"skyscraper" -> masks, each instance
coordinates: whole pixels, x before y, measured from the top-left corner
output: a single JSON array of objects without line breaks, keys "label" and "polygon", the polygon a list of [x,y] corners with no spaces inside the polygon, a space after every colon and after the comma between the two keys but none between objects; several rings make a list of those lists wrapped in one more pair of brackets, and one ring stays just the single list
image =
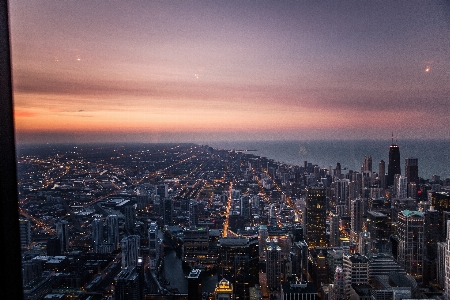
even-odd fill
[{"label": "skyscraper", "polygon": [[140,245],[140,237],[137,235],[131,235],[127,237],[126,237],[121,240],[122,256],[122,268],[132,268],[137,266],[138,262],[139,251]]},{"label": "skyscraper", "polygon": [[20,232],[20,241],[22,249],[26,249],[31,243],[31,228],[30,221],[27,219],[21,219],[19,220]]},{"label": "skyscraper", "polygon": [[383,189],[386,189],[385,167],[385,163],[382,159],[379,163],[379,170],[378,174],[379,178],[379,187]]},{"label": "skyscraper", "polygon": [[188,280],[188,300],[194,300],[201,299],[201,290],[202,292],[200,276],[201,270],[197,269],[192,269],[187,278]]},{"label": "skyscraper", "polygon": [[410,182],[418,183],[418,159],[416,158],[406,158],[405,161],[405,175],[407,178],[408,185]]},{"label": "skyscraper", "polygon": [[398,236],[399,240],[398,251],[398,260],[404,267],[407,273],[417,278],[421,278],[423,274],[424,234],[424,213],[417,211],[413,211],[405,210],[398,213]]},{"label": "skyscraper", "polygon": [[115,250],[118,248],[119,240],[119,229],[118,216],[116,215],[108,215],[106,221],[107,225],[106,223],[107,229],[106,227],[107,235],[107,243],[112,245],[112,249]]},{"label": "skyscraper", "polygon": [[158,236],[158,226],[156,222],[151,222],[149,226],[148,232],[149,246],[149,261],[150,269],[152,270],[156,270],[158,266],[160,258],[160,242]]},{"label": "skyscraper", "polygon": [[92,225],[92,231],[91,229],[92,237],[92,244],[93,250],[94,252],[98,252],[100,247],[103,243],[103,221],[100,219],[94,219],[91,225]]},{"label": "skyscraper", "polygon": [[198,224],[199,206],[197,201],[192,199],[189,202],[189,225],[192,226],[197,226]]},{"label": "skyscraper", "polygon": [[326,189],[318,187],[312,187],[307,189],[307,195],[305,212],[306,216],[305,235],[309,249],[317,247],[327,247],[329,244],[328,237],[326,233],[326,219],[327,215],[326,210]]},{"label": "skyscraper", "polygon": [[390,147],[389,155],[388,172],[387,185],[391,187],[394,183],[394,176],[397,174],[401,174],[400,161],[400,152],[399,147],[396,143],[395,145],[392,138],[392,144]]},{"label": "skyscraper", "polygon": [[165,198],[163,201],[163,217],[164,225],[172,225],[173,223],[173,202],[172,198]]},{"label": "skyscraper", "polygon": [[136,209],[134,205],[126,205],[124,209],[125,221],[125,229],[131,232],[135,229],[136,223]]},{"label": "skyscraper", "polygon": [[233,284],[235,294],[240,297],[245,297],[245,295],[249,295],[249,287],[254,286],[258,281],[258,264],[259,260],[258,255],[258,241],[257,237],[250,237],[246,238],[242,237],[227,237],[219,240],[218,248],[219,256],[219,275],[224,278],[228,279]]},{"label": "skyscraper", "polygon": [[271,240],[266,248],[266,266],[267,286],[272,290],[280,290],[280,283],[282,279],[281,272],[282,258],[281,251],[281,247],[277,244],[276,240]]},{"label": "skyscraper", "polygon": [[68,221],[66,220],[62,220],[56,224],[56,232],[57,236],[60,240],[61,244],[61,251],[64,252],[68,251],[69,245],[69,234]]},{"label": "skyscraper", "polygon": [[370,156],[365,156],[364,158],[364,162],[363,166],[362,171],[367,171],[372,172],[372,157]]}]

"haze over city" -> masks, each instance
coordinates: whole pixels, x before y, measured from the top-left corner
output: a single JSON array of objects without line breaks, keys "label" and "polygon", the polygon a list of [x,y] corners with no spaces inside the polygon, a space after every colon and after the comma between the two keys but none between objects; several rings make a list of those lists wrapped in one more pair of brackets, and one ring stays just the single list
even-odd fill
[{"label": "haze over city", "polygon": [[18,142],[61,142],[104,141],[155,142],[178,141],[196,142],[226,140],[353,139],[389,139],[392,131],[403,139],[449,139],[448,123],[450,83],[450,8],[445,1],[128,1],[32,1],[10,0],[10,22],[12,51],[15,121]]}]

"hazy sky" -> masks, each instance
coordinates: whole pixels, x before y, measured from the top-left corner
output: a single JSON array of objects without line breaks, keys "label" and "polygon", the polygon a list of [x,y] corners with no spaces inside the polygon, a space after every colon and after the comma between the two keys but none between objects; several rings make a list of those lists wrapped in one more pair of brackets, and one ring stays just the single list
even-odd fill
[{"label": "hazy sky", "polygon": [[310,139],[389,139],[392,131],[400,138],[450,138],[450,6],[443,1],[412,0],[398,1],[288,1],[243,0],[237,1],[214,0],[194,1],[113,1],[9,0],[16,129],[19,142],[50,141],[186,141]]}]

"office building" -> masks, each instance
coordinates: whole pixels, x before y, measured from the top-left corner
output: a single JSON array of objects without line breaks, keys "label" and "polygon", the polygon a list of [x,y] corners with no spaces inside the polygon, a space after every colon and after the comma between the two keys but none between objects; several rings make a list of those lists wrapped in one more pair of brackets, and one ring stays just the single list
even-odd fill
[{"label": "office building", "polygon": [[137,235],[131,235],[127,237],[126,237],[121,240],[122,258],[122,268],[132,268],[137,266],[140,248],[140,237]]},{"label": "office building", "polygon": [[20,240],[21,248],[23,249],[27,249],[31,243],[31,228],[30,221],[27,219],[19,219],[20,235]]},{"label": "office building", "polygon": [[369,281],[373,281],[376,276],[385,275],[392,273],[396,273],[406,275],[406,272],[403,266],[399,264],[391,254],[379,253],[381,254],[375,254],[370,257],[369,262],[368,270]]},{"label": "office building", "polygon": [[198,224],[199,206],[197,201],[195,200],[190,200],[189,203],[189,225],[192,226],[197,226]]},{"label": "office building", "polygon": [[317,289],[313,283],[309,282],[291,281],[293,282],[285,282],[281,283],[281,293],[280,291],[281,300],[289,300],[293,299],[298,300],[314,300],[319,299],[319,297]]},{"label": "office building", "polygon": [[215,297],[215,300],[230,300],[234,299],[234,297],[233,284],[229,281],[224,278],[217,283],[214,293]]},{"label": "office building", "polygon": [[164,225],[173,225],[173,202],[172,198],[164,198],[163,201],[163,219]]},{"label": "office building", "polygon": [[447,221],[447,232],[445,244],[445,255],[444,253],[445,258],[444,262],[445,274],[444,285],[445,295],[450,295],[450,221]]},{"label": "office building", "polygon": [[335,278],[334,279],[331,290],[331,299],[339,300],[343,300],[346,299],[345,286],[345,274],[341,266],[337,266],[335,270],[333,278]]},{"label": "office building", "polygon": [[92,248],[94,252],[99,252],[100,249],[103,243],[103,221],[100,219],[94,219],[91,225],[92,226],[91,230],[92,240]]},{"label": "office building", "polygon": [[184,230],[183,245],[183,263],[191,268],[197,268],[204,269],[208,266],[210,266],[214,263],[209,256],[209,231],[207,227],[198,227],[192,226]]},{"label": "office building", "polygon": [[47,256],[61,256],[62,254],[61,247],[61,243],[58,237],[55,236],[48,239],[47,244]]},{"label": "office building", "polygon": [[326,189],[318,187],[312,187],[307,189],[307,195],[305,211],[306,218],[305,231],[305,235],[306,239],[309,249],[317,247],[327,247],[329,243],[328,237],[326,231],[326,222],[327,212],[326,208],[327,204],[326,193]]},{"label": "office building", "polygon": [[158,236],[158,230],[159,232],[158,226],[156,222],[151,222],[149,226],[148,233],[149,247],[148,245],[149,251],[149,266],[151,270],[155,271],[158,267],[161,255],[161,241]]},{"label": "office building", "polygon": [[367,231],[369,232],[371,240],[373,241],[373,252],[381,253],[389,251],[389,237],[391,234],[391,220],[388,215],[377,211],[371,210],[367,212],[367,222],[366,220]]},{"label": "office building", "polygon": [[305,241],[301,241],[299,242],[295,242],[293,245],[293,255],[292,259],[293,269],[292,271],[300,281],[305,282],[308,280],[308,246],[306,242]]},{"label": "office building", "polygon": [[406,199],[407,197],[407,190],[408,186],[407,183],[407,179],[406,177],[396,173],[394,181],[395,185],[395,194],[396,198],[401,199]]},{"label": "office building", "polygon": [[112,250],[116,250],[118,248],[119,244],[119,223],[118,216],[116,215],[108,215],[106,219],[106,225],[107,243],[111,245],[112,245]]},{"label": "office building", "polygon": [[394,176],[397,174],[401,174],[400,161],[400,151],[399,146],[392,141],[392,145],[390,146],[389,155],[388,170],[387,185],[391,187],[394,183]]},{"label": "office building", "polygon": [[336,247],[340,246],[340,218],[338,214],[334,213],[330,213],[330,239],[329,237],[331,247]]},{"label": "office building", "polygon": [[416,278],[422,278],[423,273],[424,235],[424,216],[423,212],[417,211],[404,210],[404,211],[399,212],[398,216],[397,229],[399,243],[398,246],[398,262],[403,265],[407,273]]},{"label": "office building", "polygon": [[372,172],[372,157],[370,156],[365,156],[364,158],[364,162],[362,168],[363,173],[365,171]]},{"label": "office building", "polygon": [[378,174],[379,182],[379,187],[383,189],[386,189],[386,180],[385,167],[385,163],[382,159],[379,163],[379,170]]},{"label": "office building", "polygon": [[363,199],[359,198],[351,201],[350,210],[351,223],[350,227],[353,234],[353,236],[357,236],[358,233],[362,231],[364,211],[364,204]]},{"label": "office building", "polygon": [[197,300],[202,298],[202,287],[200,277],[201,270],[197,269],[192,269],[189,274],[187,278],[188,284],[188,300]]},{"label": "office building", "polygon": [[157,194],[160,198],[161,199],[167,198],[169,197],[168,190],[168,185],[166,184],[160,184],[156,186],[156,196]]},{"label": "office building", "polygon": [[56,233],[61,243],[61,250],[63,253],[68,251],[69,249],[69,234],[68,221],[66,220],[61,220],[57,223],[56,224]]},{"label": "office building", "polygon": [[259,280],[258,278],[259,274],[258,269],[259,260],[258,255],[258,240],[256,236],[247,238],[241,237],[227,237],[219,240],[219,262],[218,273],[220,277],[227,278],[233,285],[234,293],[236,297],[242,299],[249,295],[249,291],[248,288],[257,284]]},{"label": "office building", "polygon": [[342,266],[344,274],[345,287],[344,288],[346,297],[350,298],[351,288],[352,284],[363,284],[368,282],[369,276],[369,262],[366,257],[359,254],[347,254],[349,253],[343,255],[343,266]]},{"label": "office building", "polygon": [[142,287],[140,285],[141,281],[139,277],[139,273],[137,272],[136,268],[132,267],[133,268],[128,268],[122,269],[118,275],[114,279],[114,300],[138,300],[142,299],[141,296],[141,291],[140,293]]},{"label": "office building", "polygon": [[407,182],[408,184],[413,183],[419,184],[418,167],[418,159],[416,158],[406,158],[405,161],[405,177],[407,178]]},{"label": "office building", "polygon": [[281,247],[278,245],[276,240],[271,240],[266,247],[266,267],[267,285],[271,291],[280,289],[280,283],[282,280],[282,262]]},{"label": "office building", "polygon": [[134,205],[126,205],[124,208],[125,224],[125,228],[127,231],[132,233],[134,230],[136,226],[136,209]]}]

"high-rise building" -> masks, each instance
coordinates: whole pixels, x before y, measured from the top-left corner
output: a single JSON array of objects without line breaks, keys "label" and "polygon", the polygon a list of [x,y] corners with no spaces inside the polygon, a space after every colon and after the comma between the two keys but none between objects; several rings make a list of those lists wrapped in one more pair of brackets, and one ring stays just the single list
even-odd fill
[{"label": "high-rise building", "polygon": [[241,211],[241,215],[248,220],[248,217],[249,219],[251,213],[250,206],[250,197],[247,195],[245,195],[240,197],[241,207],[240,205]]},{"label": "high-rise building", "polygon": [[68,221],[66,220],[60,220],[56,225],[56,232],[57,236],[60,240],[61,244],[61,251],[63,252],[67,252],[69,249],[69,234]]},{"label": "high-rise building", "polygon": [[258,242],[259,244],[259,256],[261,257],[265,257],[265,251],[269,235],[268,233],[268,229],[266,225],[260,225],[259,230]]},{"label": "high-rise building", "polygon": [[338,205],[347,205],[347,204],[349,200],[349,186],[350,180],[348,179],[340,179],[335,182],[335,204]]},{"label": "high-rise building", "polygon": [[94,219],[91,225],[92,227],[91,231],[92,239],[92,247],[94,252],[99,252],[100,248],[103,243],[103,221],[100,219]]},{"label": "high-rise building", "polygon": [[196,226],[198,225],[198,221],[199,207],[198,202],[195,200],[190,200],[189,203],[189,225],[192,226]]},{"label": "high-rise building", "polygon": [[266,266],[267,286],[272,290],[280,290],[280,283],[282,280],[282,273],[281,275],[282,267],[282,262],[281,247],[277,244],[276,240],[271,240],[266,247]]},{"label": "high-rise building", "polygon": [[445,295],[450,295],[450,221],[447,221],[447,229],[445,245],[445,253],[444,255],[445,259],[444,263],[445,269],[444,273],[445,275],[444,285]]},{"label": "high-rise building", "polygon": [[351,224],[350,229],[351,227],[351,231],[356,237],[358,233],[362,231],[363,220],[364,210],[364,204],[363,199],[359,198],[358,199],[352,200],[350,210]]},{"label": "high-rise building", "polygon": [[396,198],[400,199],[404,199],[407,198],[407,187],[408,187],[407,183],[407,179],[406,177],[396,173],[394,181],[395,183],[395,194]]},{"label": "high-rise building", "polygon": [[422,278],[423,272],[424,236],[424,216],[423,212],[417,211],[404,210],[399,212],[398,216],[397,229],[399,242],[398,247],[398,260],[404,267],[407,273],[416,278]]},{"label": "high-rise building", "polygon": [[369,274],[369,263],[366,257],[359,254],[343,254],[343,267],[345,286],[344,290],[347,298],[350,299],[351,287],[352,284],[363,284],[368,282]]},{"label": "high-rise building", "polygon": [[219,265],[218,272],[220,277],[227,278],[233,285],[235,296],[243,299],[249,295],[249,287],[253,286],[258,283],[259,270],[258,269],[259,260],[258,255],[258,241],[257,237],[250,237],[246,238],[242,237],[227,237],[219,240]]},{"label": "high-rise building", "polygon": [[156,186],[156,195],[159,195],[160,197],[160,199],[168,198],[168,185],[166,184],[160,184]]},{"label": "high-rise building", "polygon": [[397,174],[401,174],[400,161],[400,153],[399,146],[392,141],[392,145],[390,146],[389,155],[388,172],[387,185],[391,187],[394,183],[394,176]]},{"label": "high-rise building", "polygon": [[385,163],[382,159],[379,163],[379,170],[378,174],[379,178],[379,187],[383,189],[386,189],[386,180],[385,167]]},{"label": "high-rise building", "polygon": [[431,204],[435,210],[439,211],[439,224],[441,224],[440,235],[439,241],[445,241],[445,240],[447,233],[448,227],[447,229],[447,224],[448,224],[445,219],[445,216],[449,216],[448,215],[450,211],[450,192],[433,192],[431,195]]},{"label": "high-rise building", "polygon": [[364,159],[363,168],[362,166],[362,171],[367,171],[372,172],[372,157],[370,156],[365,156]]},{"label": "high-rise building", "polygon": [[229,281],[224,278],[217,283],[214,294],[215,294],[215,300],[230,300],[234,299],[234,297],[233,284]]},{"label": "high-rise building", "polygon": [[121,270],[121,271],[114,279],[114,300],[138,300],[142,299],[140,291],[142,288],[140,285],[141,281],[139,277],[139,273],[137,272],[136,268],[126,268]]},{"label": "high-rise building", "polygon": [[28,248],[31,243],[31,228],[30,221],[27,219],[19,219],[20,233],[20,238],[21,248],[24,249]]},{"label": "high-rise building", "polygon": [[416,158],[406,158],[405,161],[405,175],[407,179],[407,183],[409,184],[409,183],[413,182],[417,184],[419,183],[418,168],[418,159]]},{"label": "high-rise building", "polygon": [[137,266],[140,248],[140,237],[137,235],[131,235],[127,237],[126,237],[121,240],[122,258],[122,268],[132,268]]},{"label": "high-rise building", "polygon": [[116,215],[108,215],[106,219],[106,223],[107,243],[111,245],[112,245],[112,250],[116,250],[118,248],[119,244],[119,225],[118,216]]},{"label": "high-rise building", "polygon": [[134,205],[127,205],[124,207],[125,223],[125,229],[131,232],[135,229],[136,225],[136,209]]},{"label": "high-rise building", "polygon": [[62,254],[61,249],[61,243],[58,237],[54,236],[47,240],[47,256],[59,256]]},{"label": "high-rise building", "polygon": [[209,257],[209,231],[207,227],[198,227],[192,226],[184,230],[183,247],[183,262],[187,265],[192,268],[204,268],[212,263]]},{"label": "high-rise building", "polygon": [[327,216],[326,209],[327,204],[326,197],[326,189],[318,187],[312,187],[307,189],[307,195],[305,211],[306,218],[305,231],[305,235],[306,239],[309,249],[317,247],[327,247],[329,244],[328,236],[326,232],[326,220]]},{"label": "high-rise building", "polygon": [[330,246],[332,247],[336,247],[340,246],[340,216],[337,214],[332,212],[331,214],[330,212]]},{"label": "high-rise building", "polygon": [[189,274],[187,278],[188,284],[188,300],[197,300],[202,298],[202,289],[200,277],[201,270],[197,269],[192,269]]},{"label": "high-rise building", "polygon": [[331,291],[332,296],[331,299],[339,300],[343,300],[346,299],[345,288],[345,275],[341,266],[337,266],[334,273],[334,280]]},{"label": "high-rise building", "polygon": [[172,198],[167,198],[163,199],[163,217],[164,225],[172,225],[173,223],[173,202]]},{"label": "high-rise building", "polygon": [[432,207],[430,209],[426,210],[424,216],[425,216],[424,225],[424,252],[423,281],[425,283],[430,282],[436,280],[437,269],[436,268],[436,264],[438,256],[438,246],[440,235],[441,228],[442,226],[439,222],[439,212]]},{"label": "high-rise building", "polygon": [[389,250],[389,237],[391,234],[391,221],[388,215],[382,213],[377,211],[371,210],[367,212],[367,231],[369,232],[371,240],[374,241],[372,245],[376,251],[376,252],[380,253],[384,253]]},{"label": "high-rise building", "polygon": [[158,226],[156,222],[151,222],[149,226],[148,232],[149,246],[148,245],[149,251],[149,266],[151,270],[156,270],[158,266],[160,258],[161,241],[158,237]]},{"label": "high-rise building", "polygon": [[305,241],[301,241],[293,244],[293,250],[294,254],[293,259],[293,272],[299,280],[303,282],[307,282],[308,280],[308,246],[306,242]]}]

